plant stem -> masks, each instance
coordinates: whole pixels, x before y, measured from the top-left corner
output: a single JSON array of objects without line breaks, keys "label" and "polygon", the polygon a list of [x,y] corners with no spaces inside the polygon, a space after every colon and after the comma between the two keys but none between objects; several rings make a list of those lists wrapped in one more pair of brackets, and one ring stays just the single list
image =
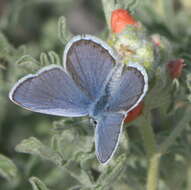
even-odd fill
[{"label": "plant stem", "polygon": [[159,8],[156,9],[159,15],[163,17],[164,17],[164,0],[158,0],[155,2],[155,6]]},{"label": "plant stem", "polygon": [[190,159],[188,163],[189,166],[187,170],[187,190],[190,190],[191,188],[191,179],[190,181],[191,177],[191,164]]},{"label": "plant stem", "polygon": [[149,190],[157,190],[158,182],[159,163],[160,161],[160,154],[158,154],[156,141],[152,126],[150,124],[150,120],[147,118],[141,117],[143,118],[139,121],[142,123],[140,123],[141,125],[139,129],[143,139],[146,152],[147,152],[148,163],[149,165],[147,177],[147,182],[146,189]]},{"label": "plant stem", "polygon": [[160,154],[154,154],[149,160],[149,166],[147,180],[147,184],[146,189],[149,190],[157,190],[158,185],[159,171],[160,158]]},{"label": "plant stem", "polygon": [[151,125],[150,124],[148,119],[142,118],[139,125],[140,125],[139,129],[142,136],[145,148],[147,155],[148,158],[152,157],[153,155],[156,151],[156,143],[154,133]]},{"label": "plant stem", "polygon": [[102,0],[102,4],[105,16],[106,22],[109,30],[111,28],[110,23],[110,21],[111,17],[110,19],[112,11],[115,9],[115,4],[114,0],[109,0],[111,1],[106,0]]}]

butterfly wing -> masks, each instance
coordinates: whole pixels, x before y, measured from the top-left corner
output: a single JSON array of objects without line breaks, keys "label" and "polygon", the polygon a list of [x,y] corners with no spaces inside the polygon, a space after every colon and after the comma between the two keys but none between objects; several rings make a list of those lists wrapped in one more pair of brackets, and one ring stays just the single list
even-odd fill
[{"label": "butterfly wing", "polygon": [[141,65],[135,63],[131,63],[128,66],[124,66],[122,74],[120,78],[112,84],[109,90],[110,94],[107,106],[106,107],[107,111],[118,112],[122,111],[128,112],[138,105],[138,103],[142,100],[146,93],[148,89],[148,78],[147,74],[145,70]]},{"label": "butterfly wing", "polygon": [[117,147],[119,139],[120,133],[121,132],[124,118],[124,115],[119,113],[110,113],[102,115],[96,127],[95,138],[96,150],[96,154],[98,159],[101,163],[106,164],[110,159],[114,153]]},{"label": "butterfly wing", "polygon": [[112,49],[104,42],[97,38],[93,36],[87,35],[77,36],[72,39],[66,46],[64,56],[64,66],[66,70],[71,76],[75,82],[81,89],[92,101],[96,99],[99,95],[102,87],[108,76],[115,64],[115,60],[116,56]]},{"label": "butterfly wing", "polygon": [[74,117],[83,116],[88,114],[87,107],[88,109],[89,100],[83,93],[76,85],[72,79],[66,74],[62,67],[56,66],[48,66],[41,70],[35,75],[29,75],[25,77],[19,81],[17,83],[10,92],[9,96],[12,101],[20,106],[32,111],[37,112],[53,115],[62,116],[67,116]]}]

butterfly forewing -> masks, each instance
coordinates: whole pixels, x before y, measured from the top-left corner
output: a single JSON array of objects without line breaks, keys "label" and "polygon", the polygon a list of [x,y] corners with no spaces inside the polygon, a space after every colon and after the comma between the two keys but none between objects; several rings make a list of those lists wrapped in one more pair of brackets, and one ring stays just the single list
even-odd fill
[{"label": "butterfly forewing", "polygon": [[89,100],[83,93],[76,85],[71,78],[65,72],[61,67],[55,66],[50,66],[45,68],[35,75],[31,75],[27,76],[22,79],[15,85],[10,93],[10,99],[17,104],[23,107],[32,111],[37,112],[54,115],[75,117],[76,116],[83,116],[88,114],[88,110]]},{"label": "butterfly forewing", "polygon": [[109,46],[99,39],[96,38],[89,35],[81,36],[74,37],[71,41],[66,47],[64,61],[65,59],[65,67],[67,71],[72,77],[73,79],[91,100],[95,100],[99,95],[104,83],[115,64],[114,54]]},{"label": "butterfly forewing", "polygon": [[121,130],[122,130],[122,126],[124,118],[124,115],[119,113],[108,113],[101,116],[96,127],[95,138],[96,147],[96,151],[97,157],[100,162],[105,164],[106,163],[108,162],[114,153],[117,147]]},{"label": "butterfly forewing", "polygon": [[143,98],[145,95],[148,88],[148,80],[146,72],[143,67],[138,64],[134,63],[133,63],[126,66],[124,66],[123,72],[121,77],[111,86],[113,87],[109,89],[110,91],[110,95],[107,106],[107,111],[119,112],[122,111],[128,112],[134,108]]}]

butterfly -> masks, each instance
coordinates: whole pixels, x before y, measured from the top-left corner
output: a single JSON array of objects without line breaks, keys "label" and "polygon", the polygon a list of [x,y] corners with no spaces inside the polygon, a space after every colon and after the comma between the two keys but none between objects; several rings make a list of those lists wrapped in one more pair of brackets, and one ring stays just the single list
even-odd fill
[{"label": "butterfly", "polygon": [[107,164],[112,157],[118,145],[119,139],[124,121],[129,111],[138,105],[145,95],[148,89],[148,77],[144,68],[137,63],[129,62],[128,65],[122,63],[116,52],[102,40],[96,37],[89,35],[79,35],[72,38],[66,45],[63,58],[63,66],[51,65],[43,68],[36,74],[29,74],[21,79],[14,85],[9,94],[9,99],[18,105],[31,111],[58,116],[73,117],[89,116],[91,118],[96,121],[95,134],[95,146],[97,159],[103,164]]}]

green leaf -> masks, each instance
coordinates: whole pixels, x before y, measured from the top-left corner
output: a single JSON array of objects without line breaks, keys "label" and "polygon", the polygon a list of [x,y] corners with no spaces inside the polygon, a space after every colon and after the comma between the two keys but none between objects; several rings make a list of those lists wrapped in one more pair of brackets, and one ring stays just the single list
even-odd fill
[{"label": "green leaf", "polygon": [[58,23],[58,36],[62,43],[65,44],[66,44],[66,43],[72,36],[72,35],[69,31],[66,26],[66,18],[63,16],[59,18]]},{"label": "green leaf", "polygon": [[6,56],[4,55],[9,54],[10,50],[12,51],[13,49],[6,38],[5,37],[1,32],[0,35],[0,56]]},{"label": "green leaf", "polygon": [[[176,113],[172,116],[175,118],[169,118],[169,120],[174,121],[175,119],[173,131],[170,134],[162,143],[160,146],[159,151],[159,153],[166,153],[167,150],[168,152],[168,148],[174,143],[177,138],[185,128],[191,120],[190,116],[191,110],[191,106],[186,107],[186,106],[176,111]],[[171,124],[173,127],[173,122]],[[181,116],[183,117],[180,117]]]},{"label": "green leaf", "polygon": [[114,0],[109,0],[111,1],[106,0],[102,0],[102,3],[105,16],[108,27],[110,30],[111,26],[110,25],[111,13],[114,9],[119,8],[118,4],[117,6]]},{"label": "green leaf", "polygon": [[64,165],[63,169],[64,169],[73,177],[82,184],[86,187],[92,187],[92,185],[93,185],[89,176],[85,171],[81,169],[80,164],[78,162],[74,161],[70,160],[72,161],[68,161],[67,164]]},{"label": "green leaf", "polygon": [[50,58],[50,62],[53,64],[61,65],[60,57],[58,56],[59,55],[54,52],[54,51],[50,51],[49,53],[48,51],[48,54]]},{"label": "green leaf", "polygon": [[126,154],[121,154],[118,158],[118,159],[114,161],[114,164],[105,169],[102,173],[98,179],[97,184],[97,186],[106,187],[111,186],[111,183],[112,185],[124,170],[125,168],[125,164],[127,160],[127,158]]},{"label": "green leaf", "polygon": [[41,53],[40,58],[40,62],[42,66],[44,66],[54,64],[60,65],[61,64],[59,56],[53,51],[51,51],[47,53]]},{"label": "green leaf", "polygon": [[84,135],[80,134],[80,132],[74,129],[70,129],[72,130],[64,130],[62,134],[59,136],[60,146],[60,150],[62,147],[62,151],[63,157],[67,160],[74,159],[75,155],[80,152],[82,153],[86,153],[91,151],[92,150],[93,142],[93,138],[92,136]]},{"label": "green leaf", "polygon": [[41,141],[34,137],[30,137],[30,138],[24,140],[19,144],[15,148],[17,152],[19,152],[31,154],[39,156],[44,159],[49,160],[56,164],[57,165],[61,166],[63,160],[60,154],[54,151],[50,148],[42,144]]},{"label": "green leaf", "polygon": [[46,186],[41,180],[36,177],[31,177],[29,180],[30,184],[31,183],[33,190],[49,190]]},{"label": "green leaf", "polygon": [[17,169],[15,165],[10,159],[5,156],[1,154],[0,155],[0,175],[9,181],[11,181],[13,178],[17,176]]},{"label": "green leaf", "polygon": [[42,66],[45,66],[50,64],[50,62],[48,57],[46,53],[41,53],[40,56],[40,62]]},{"label": "green leaf", "polygon": [[16,65],[17,64],[27,71],[28,72],[35,71],[39,69],[39,62],[30,55],[23,55],[25,56],[21,56],[21,58],[16,61]]}]

